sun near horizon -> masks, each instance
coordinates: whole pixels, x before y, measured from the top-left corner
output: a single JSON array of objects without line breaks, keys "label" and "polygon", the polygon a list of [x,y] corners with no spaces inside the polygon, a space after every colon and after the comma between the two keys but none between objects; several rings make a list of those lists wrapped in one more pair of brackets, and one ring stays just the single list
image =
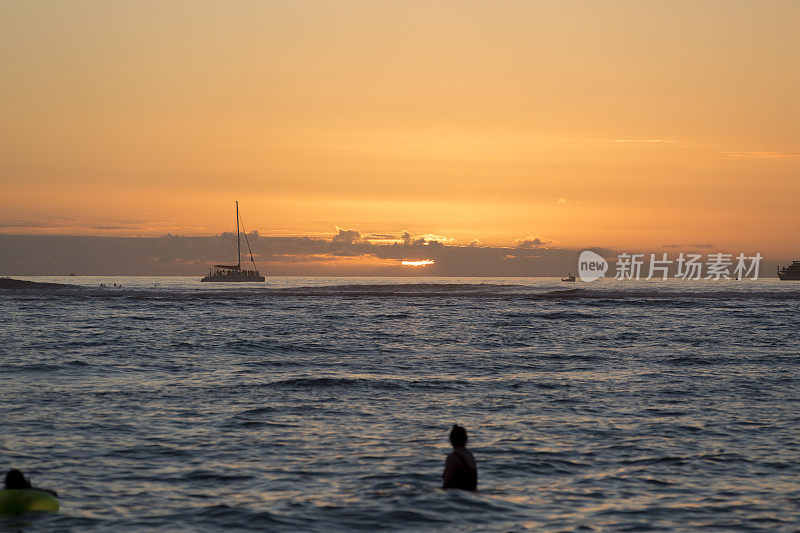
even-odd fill
[{"label": "sun near horizon", "polygon": [[659,248],[672,243],[710,243],[717,247],[789,257],[798,253],[796,204],[800,191],[800,75],[799,3],[793,2],[612,2],[598,3],[508,2],[190,2],[16,2],[0,6],[0,47],[3,64],[0,178],[0,233],[107,235],[211,234],[231,230],[231,205],[238,198],[249,227],[265,235],[327,235],[335,225],[365,232],[436,234],[458,242],[506,245],[535,234],[565,247]]}]

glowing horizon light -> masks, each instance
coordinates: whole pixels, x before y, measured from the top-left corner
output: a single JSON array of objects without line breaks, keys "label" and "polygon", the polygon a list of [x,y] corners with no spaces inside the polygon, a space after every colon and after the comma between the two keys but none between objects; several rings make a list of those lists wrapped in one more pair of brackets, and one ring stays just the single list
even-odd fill
[{"label": "glowing horizon light", "polygon": [[435,263],[435,261],[433,260],[418,260],[414,261],[410,260],[403,260],[402,263],[403,266],[425,266],[430,265]]}]

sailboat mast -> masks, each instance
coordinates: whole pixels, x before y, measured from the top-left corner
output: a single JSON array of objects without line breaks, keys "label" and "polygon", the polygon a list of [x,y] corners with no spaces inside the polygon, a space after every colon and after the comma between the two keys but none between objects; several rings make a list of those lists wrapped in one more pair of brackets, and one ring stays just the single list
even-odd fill
[{"label": "sailboat mast", "polygon": [[235,201],[236,209],[236,216],[237,238],[237,258],[238,256],[237,268],[241,268],[241,258],[240,239],[239,222],[239,218],[238,201]]}]

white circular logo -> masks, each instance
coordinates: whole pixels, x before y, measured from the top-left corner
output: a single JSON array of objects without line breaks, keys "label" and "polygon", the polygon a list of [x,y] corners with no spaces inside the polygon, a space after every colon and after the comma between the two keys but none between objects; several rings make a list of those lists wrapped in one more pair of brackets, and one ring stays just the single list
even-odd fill
[{"label": "white circular logo", "polygon": [[578,264],[578,270],[581,281],[586,282],[594,281],[604,276],[608,268],[608,263],[602,256],[590,250],[586,250],[580,253]]}]

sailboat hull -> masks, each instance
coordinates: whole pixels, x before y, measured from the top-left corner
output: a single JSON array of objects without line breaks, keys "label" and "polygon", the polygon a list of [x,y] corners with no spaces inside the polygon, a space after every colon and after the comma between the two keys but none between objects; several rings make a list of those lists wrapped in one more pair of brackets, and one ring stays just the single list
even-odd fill
[{"label": "sailboat hull", "polygon": [[220,276],[214,275],[210,275],[205,277],[199,281],[204,282],[265,282],[265,277],[261,276],[229,275]]},{"label": "sailboat hull", "polygon": [[238,201],[235,202],[236,212],[236,229],[237,261],[236,265],[228,264],[217,264],[210,270],[209,274],[200,280],[202,282],[218,282],[222,283],[241,282],[265,282],[265,277],[261,275],[256,266],[246,233],[245,237],[250,255],[250,259],[254,268],[253,270],[241,269],[241,246],[239,222],[240,222]]}]

